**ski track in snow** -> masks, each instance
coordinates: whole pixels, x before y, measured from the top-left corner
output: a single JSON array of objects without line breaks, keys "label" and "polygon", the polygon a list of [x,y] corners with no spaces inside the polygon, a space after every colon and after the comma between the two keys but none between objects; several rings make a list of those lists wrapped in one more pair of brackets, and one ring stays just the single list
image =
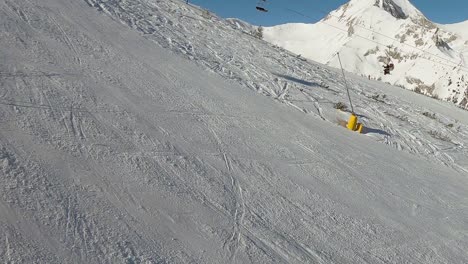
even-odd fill
[{"label": "ski track in snow", "polygon": [[[347,100],[344,84],[339,71],[301,58],[253,37],[246,31],[235,29],[231,23],[201,9],[178,1],[137,0],[29,1],[0,0],[0,46],[6,50],[0,62],[0,230],[5,236],[0,241],[0,261],[7,263],[243,263],[400,263],[410,261],[421,263],[462,263],[467,260],[466,188],[455,170],[465,177],[468,169],[468,120],[465,112],[450,105],[359,77],[349,76],[353,104],[367,130],[360,140],[338,126],[337,119],[347,119],[350,113],[334,110],[333,104]],[[377,161],[366,163],[364,158],[343,155],[355,151],[331,139],[337,135],[366,144],[369,138],[431,163],[444,164],[428,181],[417,178],[406,184],[399,175],[411,175],[411,167],[419,175],[433,171],[404,164],[392,179],[386,178],[394,168],[380,161],[387,157],[362,153],[367,159]],[[309,122],[323,128],[322,134],[332,133],[330,138],[314,134],[300,125]],[[360,178],[361,170],[369,167],[368,178]],[[203,76],[182,76],[199,69]],[[246,105],[255,105],[264,110],[247,110]],[[445,183],[447,190],[431,189]],[[388,157],[393,161],[405,162],[403,158]],[[271,102],[278,110],[269,114]],[[435,176],[446,175],[449,183]],[[203,77],[217,83],[204,82]]]}]

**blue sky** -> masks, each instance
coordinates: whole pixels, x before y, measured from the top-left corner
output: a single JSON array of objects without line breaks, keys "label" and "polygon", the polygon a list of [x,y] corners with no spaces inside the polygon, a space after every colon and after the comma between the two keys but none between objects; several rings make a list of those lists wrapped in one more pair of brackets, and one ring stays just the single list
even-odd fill
[{"label": "blue sky", "polygon": [[[291,22],[301,22],[308,23],[315,22],[324,17],[326,13],[330,12],[349,0],[267,0],[266,8],[271,11],[267,13],[257,12],[255,7],[259,0],[190,0],[190,2],[208,9],[222,17],[236,17],[255,25],[269,26]],[[446,24],[460,22],[468,20],[468,0],[411,0],[412,3],[432,21],[439,23]],[[295,10],[307,15],[309,19],[286,9]]]}]

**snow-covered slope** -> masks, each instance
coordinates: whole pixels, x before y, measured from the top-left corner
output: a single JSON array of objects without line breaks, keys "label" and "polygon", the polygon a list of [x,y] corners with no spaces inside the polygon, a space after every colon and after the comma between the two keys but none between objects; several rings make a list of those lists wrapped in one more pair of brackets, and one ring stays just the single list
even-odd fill
[{"label": "snow-covered slope", "polygon": [[[459,32],[466,32],[464,24],[449,26],[437,25],[431,22],[407,0],[351,0],[315,24],[288,24],[266,28],[264,35],[266,40],[310,59],[335,67],[339,67],[339,63],[336,53],[340,52],[343,62],[343,67],[347,70],[354,73],[400,86],[449,101],[466,108],[468,103],[468,36]],[[389,75],[383,75],[383,66],[390,61],[394,63],[396,69]]]},{"label": "snow-covered slope", "polygon": [[0,262],[5,263],[466,263],[468,242],[468,154],[468,120],[466,112],[451,105],[377,82],[348,75],[356,112],[367,127],[366,134],[358,135],[337,125],[337,118],[346,118],[349,113],[334,110],[333,104],[347,98],[338,70],[309,62],[233,28],[232,23],[177,1],[136,0],[130,1],[78,0],[0,1]]},{"label": "snow-covered slope", "polygon": [[447,30],[448,31],[453,32],[461,36],[468,41],[468,19],[467,21],[453,24],[438,24],[438,26]]}]

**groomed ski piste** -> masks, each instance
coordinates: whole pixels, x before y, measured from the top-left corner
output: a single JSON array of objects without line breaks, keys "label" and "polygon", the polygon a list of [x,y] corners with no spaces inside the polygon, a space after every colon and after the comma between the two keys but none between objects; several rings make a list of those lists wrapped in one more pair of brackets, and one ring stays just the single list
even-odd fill
[{"label": "groomed ski piste", "polygon": [[302,58],[251,36],[248,25],[232,20],[224,20],[198,7],[173,0],[112,0],[0,0],[0,235],[0,262],[5,263],[468,263],[468,231],[468,112],[453,105],[392,86],[347,74],[355,111],[366,128],[364,135],[349,131],[338,124],[351,113],[333,108],[337,102],[348,103],[341,71]]}]

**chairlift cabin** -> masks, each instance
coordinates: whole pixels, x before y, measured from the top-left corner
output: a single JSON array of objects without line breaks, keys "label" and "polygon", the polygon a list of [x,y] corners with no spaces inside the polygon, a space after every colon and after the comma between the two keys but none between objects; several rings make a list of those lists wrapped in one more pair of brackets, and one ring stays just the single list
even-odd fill
[{"label": "chairlift cabin", "polygon": [[259,11],[263,12],[267,12],[269,11],[265,8],[266,2],[266,0],[260,0],[257,4],[256,9]]},{"label": "chairlift cabin", "polygon": [[390,74],[390,72],[394,70],[395,66],[390,56],[388,54],[390,53],[387,53],[387,57],[384,57],[382,61],[384,65],[383,64],[384,71],[384,75]]},{"label": "chairlift cabin", "polygon": [[390,62],[385,65],[384,66],[384,75],[390,74],[390,72],[394,70],[394,66],[393,62],[390,61]]}]

